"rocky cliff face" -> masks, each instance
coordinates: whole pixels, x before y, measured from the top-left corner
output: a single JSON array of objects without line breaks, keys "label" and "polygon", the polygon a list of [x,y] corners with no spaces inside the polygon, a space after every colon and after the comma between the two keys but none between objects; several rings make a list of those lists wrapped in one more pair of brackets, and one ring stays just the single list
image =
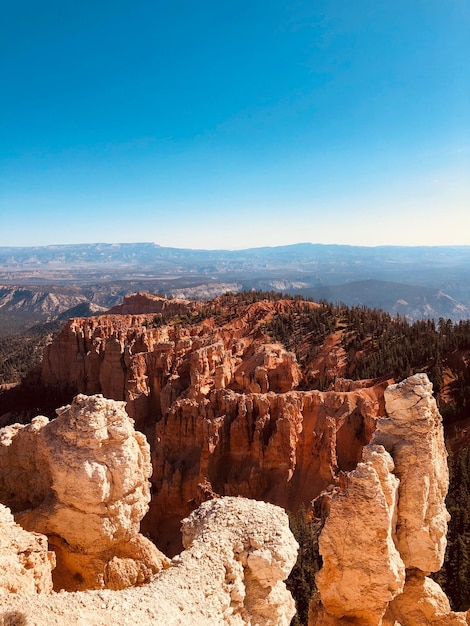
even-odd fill
[{"label": "rocky cliff face", "polygon": [[16,519],[25,529],[47,535],[57,557],[57,567],[54,572],[55,589],[121,588],[145,582],[168,562],[151,542],[139,533],[140,522],[147,510],[150,497],[150,451],[144,436],[135,431],[122,403],[107,400],[100,396],[87,397],[78,395],[72,404],[59,409],[57,419],[50,422],[46,417],[37,417],[27,426],[17,424],[0,430],[0,500],[15,511]]},{"label": "rocky cliff face", "polygon": [[[87,394],[100,393],[109,398],[128,401],[128,413],[144,427],[157,421],[167,410],[172,401],[181,396],[195,398],[205,396],[211,389],[228,387],[238,390],[264,393],[270,391],[281,393],[295,388],[300,382],[301,372],[294,356],[278,344],[270,344],[258,328],[261,322],[274,311],[263,303],[250,307],[230,323],[216,328],[213,319],[199,323],[196,304],[154,297],[150,300],[140,294],[125,299],[118,311],[141,311],[137,313],[112,314],[91,318],[72,318],[54,341],[44,352],[41,379],[45,387],[60,387]],[[177,322],[184,316],[195,321],[189,325],[183,326]],[[144,311],[150,310],[162,311],[160,319]],[[283,303],[273,303],[278,309]]]},{"label": "rocky cliff face", "polygon": [[448,485],[448,476],[442,423],[427,375],[418,374],[397,385],[390,386],[385,390],[386,417],[381,419],[369,445],[364,448],[362,460],[354,471],[349,473],[334,496],[319,542],[323,566],[316,578],[321,602],[312,604],[309,626],[332,626],[344,623],[373,626],[428,626],[436,624],[467,624],[466,615],[452,613],[447,599],[440,588],[427,575],[440,569],[444,556],[448,515],[444,502]]},{"label": "rocky cliff face", "polygon": [[98,626],[138,624],[144,626],[163,624],[170,626],[242,626],[246,624],[261,626],[288,626],[295,611],[293,600],[283,583],[296,559],[297,545],[289,529],[287,516],[281,509],[269,504],[237,498],[220,498],[203,504],[183,524],[185,551],[173,560],[171,567],[162,571],[147,585],[139,588],[112,592],[108,590],[34,596],[29,596],[27,603],[17,593],[3,596],[0,611],[0,622],[40,626],[77,624]]},{"label": "rocky cliff face", "polygon": [[[72,319],[44,353],[42,380],[47,387],[67,387],[86,394],[100,393],[109,398],[127,401],[126,410],[151,443],[153,468],[153,492],[150,512],[144,522],[144,528],[163,550],[175,553],[179,544],[179,524],[201,498],[200,484],[222,495],[238,495],[267,500],[292,510],[313,499],[329,484],[337,482],[337,472],[352,470],[360,459],[362,447],[370,441],[378,415],[383,415],[383,391],[387,384],[355,384],[345,381],[333,391],[300,391],[305,381],[295,355],[270,339],[263,331],[263,325],[276,313],[288,312],[291,303],[283,301],[255,303],[229,311],[226,323],[217,325],[217,305],[206,318],[193,305],[156,298],[144,306],[145,297],[139,295],[125,301],[123,310],[133,311],[128,315],[109,315],[88,319]],[[321,353],[311,369],[338,368],[338,358],[331,362]],[[161,307],[161,317],[137,313],[149,307]],[[181,325],[183,310],[189,323]],[[317,304],[304,303],[314,311]]]},{"label": "rocky cliff face", "polygon": [[[179,519],[189,513],[200,483],[209,482],[213,490],[220,494],[235,495],[267,500],[291,510],[313,499],[328,485],[336,481],[337,472],[354,467],[375,426],[375,417],[380,411],[380,388],[351,392],[291,392],[283,394],[242,394],[226,389],[214,390],[203,400],[180,399],[172,404],[165,417],[156,424],[152,455],[154,470],[152,481],[154,486],[151,508],[145,527],[162,528],[170,540],[175,536]],[[171,545],[159,545],[164,550],[173,550]]]}]

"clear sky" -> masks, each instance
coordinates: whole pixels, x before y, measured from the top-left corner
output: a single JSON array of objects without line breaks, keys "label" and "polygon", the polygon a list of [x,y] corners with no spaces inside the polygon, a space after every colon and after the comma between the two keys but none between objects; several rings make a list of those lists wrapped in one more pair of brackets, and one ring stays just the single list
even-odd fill
[{"label": "clear sky", "polygon": [[369,245],[470,244],[470,0],[91,0],[2,0],[0,26],[0,245],[43,245],[59,243],[152,241],[164,245],[197,248],[235,248],[303,242]]}]

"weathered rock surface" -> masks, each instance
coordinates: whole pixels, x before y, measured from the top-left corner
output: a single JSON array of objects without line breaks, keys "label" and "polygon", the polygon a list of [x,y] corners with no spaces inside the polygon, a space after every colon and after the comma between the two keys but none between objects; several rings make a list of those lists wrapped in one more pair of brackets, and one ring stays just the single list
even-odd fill
[{"label": "weathered rock surface", "polygon": [[449,479],[442,421],[432,394],[432,386],[425,374],[417,374],[396,385],[392,385],[385,390],[385,397],[387,417],[380,420],[371,442],[381,444],[391,453],[395,463],[395,472],[400,481],[399,494],[399,503],[396,534],[397,546],[407,569],[416,568],[426,573],[438,571],[442,565],[445,552],[448,515],[444,502],[447,494]]},{"label": "weathered rock surface", "polygon": [[281,393],[295,388],[300,383],[301,373],[294,355],[278,344],[267,344],[264,338],[246,337],[254,328],[234,324],[229,327],[215,328],[207,322],[185,328],[176,323],[155,326],[154,316],[144,312],[155,307],[154,299],[167,316],[192,313],[188,303],[154,297],[149,303],[140,293],[124,301],[122,310],[127,311],[130,305],[127,301],[136,300],[130,309],[142,311],[138,314],[109,314],[92,318],[75,318],[70,320],[55,340],[44,350],[41,379],[46,387],[70,388],[76,393],[94,394],[100,393],[109,398],[128,401],[128,413],[143,427],[154,422],[165,413],[171,403],[178,397],[199,398],[215,388],[230,388],[241,391],[265,392],[270,391]]},{"label": "weathered rock surface", "polygon": [[13,616],[26,626],[49,626],[90,625],[97,626],[138,624],[144,626],[163,624],[170,626],[240,626],[248,624],[260,626],[288,626],[295,610],[293,600],[283,583],[296,559],[297,545],[289,529],[287,516],[281,509],[269,504],[237,498],[221,498],[204,503],[183,524],[185,551],[173,561],[170,568],[159,573],[151,583],[139,588],[113,592],[107,590],[29,597],[27,604],[22,597],[11,594],[5,598],[0,611],[0,620]]},{"label": "weathered rock surface", "polygon": [[[307,374],[320,381],[336,376],[335,386],[326,392],[298,390],[308,388],[308,376],[300,370],[295,355],[263,334],[263,325],[270,315],[283,311],[284,303],[255,303],[230,316],[230,323],[219,326],[216,312],[207,318],[191,306],[171,311],[161,298],[150,304],[140,294],[127,310],[131,315],[110,314],[89,320],[73,319],[46,352],[42,376],[46,385],[67,387],[88,393],[98,392],[127,402],[127,411],[151,440],[154,496],[145,524],[156,540],[165,535],[169,552],[176,552],[171,542],[181,519],[202,501],[222,493],[265,499],[292,509],[329,487],[322,516],[327,517],[320,543],[325,565],[318,577],[322,604],[313,604],[309,624],[319,626],[343,624],[397,626],[464,623],[462,615],[452,613],[441,591],[425,575],[439,568],[443,557],[447,516],[444,503],[448,480],[440,419],[426,377],[419,375],[386,390],[387,414],[372,439],[378,417],[384,416],[384,384],[373,386],[373,381],[354,383],[344,378],[346,357],[340,329],[330,334]],[[93,579],[97,587],[116,587],[149,581],[153,570],[135,567],[135,554],[140,565],[152,550],[141,535],[126,534],[126,524],[104,529],[112,539],[109,549],[98,550],[98,544],[69,551],[69,537],[58,537],[53,519],[68,520],[67,506],[75,516],[79,498],[68,486],[51,511],[47,508],[56,496],[53,489],[55,459],[46,444],[31,452],[29,442],[39,440],[50,425],[39,417],[28,427],[13,426],[1,436],[9,450],[0,462],[7,471],[3,487],[20,520],[31,520],[49,532],[60,562],[57,570],[68,588],[79,588],[90,569],[87,559],[100,562]],[[256,554],[246,559],[242,587],[237,583],[229,593],[231,613],[222,612],[223,620],[249,620],[252,614],[272,619],[277,609],[264,614],[259,581],[274,580],[265,562],[269,556]],[[173,566],[197,573],[191,589],[205,576],[188,555],[200,539],[195,518],[186,526],[194,544]],[[225,603],[213,596],[214,614],[198,599],[194,623],[222,623],[219,610]],[[90,517],[109,489],[100,469],[92,464],[87,474],[98,479]],[[17,483],[22,471],[7,459],[17,455],[23,469],[36,472],[34,492]],[[173,619],[174,598],[160,610],[159,619]],[[272,602],[280,592],[276,582],[267,596]],[[173,573],[166,578],[174,589],[180,584]],[[261,572],[253,583],[249,562]],[[207,556],[219,581],[219,566]],[[214,542],[215,552],[223,554],[225,549]],[[191,623],[191,617],[180,615],[181,623]],[[180,315],[195,322],[181,325]],[[250,588],[258,589],[252,603]],[[232,564],[223,571],[240,570]],[[94,433],[84,438],[93,442]],[[201,609],[208,621],[201,621]]]},{"label": "weathered rock surface", "polygon": [[462,625],[467,623],[465,615],[452,613],[447,598],[438,585],[425,575],[440,570],[444,557],[448,515],[445,505],[448,484],[447,455],[444,443],[442,421],[432,394],[432,386],[425,374],[417,374],[396,385],[389,386],[385,391],[386,417],[379,420],[370,444],[363,450],[363,462],[343,479],[343,488],[333,495],[329,515],[320,536],[319,545],[323,560],[323,566],[316,578],[321,602],[312,604],[309,619],[310,626],[333,626],[345,623],[372,626],[429,626],[437,624]]},{"label": "weathered rock surface", "polygon": [[58,409],[58,417],[50,422],[45,417],[36,417],[29,426],[14,425],[3,430],[0,435],[0,500],[16,510],[16,519],[25,529],[46,534],[57,555],[57,568],[54,574],[55,588],[76,589],[116,587],[117,571],[121,572],[119,586],[126,586],[144,582],[165,565],[166,560],[149,540],[139,534],[140,521],[148,509],[151,470],[149,446],[142,434],[135,431],[122,403],[95,396],[78,395],[72,404]]},{"label": "weathered rock surface", "polygon": [[23,594],[48,593],[52,591],[52,570],[55,565],[55,554],[48,550],[47,537],[41,534],[28,532],[16,524],[10,511],[4,506],[0,504],[0,594],[3,598],[3,593],[19,593]]},{"label": "weathered rock surface", "polygon": [[384,617],[383,626],[468,626],[467,615],[463,613],[452,613],[448,598],[437,583],[423,574],[420,570],[408,570],[407,579],[403,593],[397,596]]},{"label": "weathered rock surface", "polygon": [[170,316],[175,315],[185,315],[196,308],[197,305],[188,300],[176,298],[167,299],[167,298],[146,292],[134,294],[124,297],[123,303],[115,306],[109,310],[110,314],[130,315],[139,314],[165,314]]},{"label": "weathered rock surface", "polygon": [[364,448],[363,461],[348,475],[345,487],[333,497],[330,512],[320,536],[319,545],[324,565],[318,574],[316,580],[322,603],[327,612],[338,617],[357,618],[364,624],[378,624],[391,600],[403,590],[405,579],[405,567],[394,543],[394,533],[396,524],[398,480],[393,473],[394,466],[392,458],[382,446],[370,445]]}]

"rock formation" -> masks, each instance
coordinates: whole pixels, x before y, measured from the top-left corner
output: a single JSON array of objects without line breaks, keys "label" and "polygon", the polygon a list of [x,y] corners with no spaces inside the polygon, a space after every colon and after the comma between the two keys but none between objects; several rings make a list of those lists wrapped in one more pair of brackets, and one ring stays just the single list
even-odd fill
[{"label": "rock formation", "polygon": [[245,326],[243,318],[227,327],[215,328],[209,322],[182,327],[178,322],[182,306],[186,316],[190,316],[192,312],[187,303],[155,297],[148,302],[140,293],[124,302],[122,311],[133,310],[139,305],[143,312],[154,307],[155,299],[168,318],[164,318],[169,324],[155,322],[155,316],[143,313],[130,315],[112,314],[83,319],[72,318],[54,341],[44,351],[41,376],[43,384],[49,388],[69,388],[75,393],[95,394],[100,393],[111,399],[128,401],[128,413],[143,427],[150,425],[163,416],[171,403],[178,397],[200,398],[215,388],[228,388],[248,392],[285,392],[297,387],[302,376],[294,355],[278,344],[269,344],[263,335],[256,340],[250,335],[256,327]]},{"label": "rock formation", "polygon": [[360,457],[362,446],[367,443],[375,427],[375,416],[380,410],[380,387],[345,393],[292,391],[284,394],[242,394],[226,389],[214,390],[200,401],[185,399],[174,401],[164,418],[155,424],[155,439],[151,440],[154,472],[152,477],[153,491],[150,513],[145,520],[145,529],[160,528],[161,532],[152,535],[163,552],[174,552],[179,547],[160,543],[159,535],[176,538],[180,519],[189,514],[199,484],[207,480],[215,492],[225,495],[237,495],[270,501],[291,510],[314,498],[329,484],[336,481],[336,471],[353,469]]},{"label": "rock formation", "polygon": [[17,520],[25,529],[46,534],[57,556],[57,567],[53,574],[55,587],[67,589],[120,588],[144,583],[168,562],[149,540],[139,534],[140,521],[148,509],[151,468],[149,447],[143,435],[135,431],[124,409],[124,403],[107,400],[100,396],[78,395],[72,404],[57,410],[58,417],[50,422],[46,417],[36,417],[29,426],[13,425],[0,431],[0,500],[15,511]]},{"label": "rock formation", "polygon": [[397,546],[407,569],[416,568],[426,573],[438,571],[442,565],[445,552],[448,515],[444,501],[447,494],[449,479],[442,421],[432,394],[432,386],[425,374],[413,376],[398,384],[385,389],[385,398],[387,417],[379,421],[371,443],[382,444],[391,454],[395,463],[395,474],[400,479],[398,513],[396,535]]},{"label": "rock formation", "polygon": [[296,559],[297,545],[289,529],[287,515],[280,509],[270,504],[227,497],[206,502],[183,523],[183,533],[186,550],[172,562],[172,566],[159,573],[150,584],[139,588],[112,592],[108,590],[28,597],[28,602],[13,593],[3,598],[0,610],[0,624],[12,616],[27,626],[67,626],[74,624],[100,626],[137,624],[144,626],[163,624],[170,626],[242,626],[248,624],[260,626],[288,626],[295,610],[293,600],[283,583]]},{"label": "rock formation", "polygon": [[52,577],[51,572],[55,565],[55,554],[48,550],[47,539],[44,535],[28,532],[16,524],[10,511],[4,506],[0,504],[0,595],[7,593],[19,593],[23,594],[48,593],[52,591]]},{"label": "rock formation", "polygon": [[[222,495],[237,495],[269,501],[292,510],[316,497],[326,486],[337,481],[336,472],[352,470],[361,458],[362,447],[370,441],[377,417],[384,412],[383,391],[387,384],[354,383],[343,380],[336,391],[300,391],[298,386],[305,382],[296,356],[263,332],[263,325],[275,314],[289,313],[291,302],[258,302],[229,311],[227,323],[216,325],[217,307],[213,305],[213,315],[206,318],[198,313],[197,306],[184,304],[190,322],[182,326],[179,311],[173,319],[169,308],[173,302],[157,298],[145,305],[145,296],[139,295],[125,305],[132,315],[106,315],[89,319],[72,319],[45,352],[42,373],[43,383],[49,387],[68,387],[81,393],[101,393],[106,397],[127,401],[126,410],[151,443],[153,469],[151,510],[142,527],[164,551],[173,554],[179,549],[179,526],[181,519],[190,513],[201,483],[208,482],[213,490]],[[339,357],[331,363],[322,352],[318,357],[322,364],[312,364],[311,371],[338,368]],[[157,305],[162,307],[166,301],[165,317],[157,320],[141,312]],[[310,311],[319,306],[314,303],[302,303]]]},{"label": "rock formation", "polygon": [[319,546],[324,564],[316,579],[323,605],[327,612],[337,617],[355,618],[362,624],[376,626],[393,598],[403,590],[405,579],[405,567],[394,543],[397,497],[399,481],[393,474],[394,465],[391,456],[382,446],[370,445],[364,449],[363,460],[348,476],[345,488],[339,491],[333,499],[329,514],[319,540]]},{"label": "rock formation", "polygon": [[316,577],[321,603],[312,603],[309,626],[333,626],[345,623],[369,626],[418,626],[468,624],[465,615],[452,613],[447,598],[437,584],[426,576],[431,572],[438,571],[443,564],[448,515],[444,502],[448,485],[448,474],[442,424],[432,392],[432,386],[425,374],[417,374],[396,385],[389,386],[385,391],[386,417],[380,420],[370,443],[364,449],[362,462],[346,476],[343,487],[333,497],[329,514],[320,536],[319,545],[324,565]]},{"label": "rock formation", "polygon": [[451,609],[448,598],[438,584],[418,569],[407,570],[407,579],[403,592],[394,599],[383,619],[383,626],[467,626],[470,622],[470,613],[454,613]]},{"label": "rock formation", "polygon": [[[89,393],[101,393],[120,402],[81,395],[52,422],[40,416],[27,426],[15,425],[0,431],[0,495],[27,529],[46,533],[57,556],[56,589],[115,588],[152,581],[135,601],[134,592],[67,597],[72,615],[80,615],[79,604],[93,612],[102,598],[103,610],[93,623],[106,623],[112,603],[131,605],[140,624],[149,618],[183,624],[287,624],[292,606],[280,581],[285,574],[288,560],[272,554],[278,549],[262,540],[240,540],[253,531],[244,524],[243,516],[263,529],[265,521],[238,507],[243,500],[219,497],[239,495],[269,501],[292,510],[328,489],[320,512],[325,524],[319,541],[324,564],[317,578],[320,602],[312,602],[309,626],[420,626],[467,623],[464,615],[452,613],[444,593],[427,575],[439,569],[444,556],[447,515],[444,504],[448,479],[441,421],[427,376],[417,375],[398,385],[387,387],[389,381],[348,381],[344,376],[345,345],[337,327],[303,371],[295,355],[263,332],[270,316],[287,310],[285,302],[258,302],[226,315],[220,324],[216,307],[208,317],[190,303],[169,303],[157,297],[150,303],[140,294],[122,311],[87,320],[73,318],[46,351],[42,374],[44,384]],[[143,435],[134,432],[124,411],[124,399],[127,411],[151,443],[153,499],[142,528],[170,555],[179,549],[175,540],[181,520],[205,500],[209,500],[183,524],[187,550],[153,581],[154,572],[165,566],[165,560],[137,530],[148,503],[149,450]],[[308,389],[308,376],[328,380],[330,371],[337,378],[326,392]],[[155,589],[164,601],[158,610],[150,608]],[[214,518],[222,519],[225,539],[207,532],[221,532]],[[185,589],[187,603],[180,602],[176,589]]]}]

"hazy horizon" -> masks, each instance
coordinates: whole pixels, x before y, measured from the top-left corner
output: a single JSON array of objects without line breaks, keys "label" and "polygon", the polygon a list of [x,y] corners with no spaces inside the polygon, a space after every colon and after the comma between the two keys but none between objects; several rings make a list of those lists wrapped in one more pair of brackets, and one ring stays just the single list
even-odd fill
[{"label": "hazy horizon", "polygon": [[26,246],[82,243],[154,241],[163,246],[213,250],[289,245],[306,240],[324,244],[375,246],[469,245],[470,235],[470,0],[392,0],[343,3],[332,0],[284,2],[241,1],[161,4],[145,0],[107,0],[71,5],[54,0],[44,4],[26,0],[5,6],[0,27],[0,75],[4,88],[0,106],[0,246]]},{"label": "hazy horizon", "polygon": [[216,252],[242,252],[246,250],[270,248],[282,248],[300,246],[319,246],[332,247],[369,248],[373,249],[384,248],[466,248],[470,248],[470,244],[452,244],[448,245],[444,244],[428,245],[430,244],[416,245],[387,244],[379,245],[370,244],[368,245],[346,244],[340,244],[332,242],[326,243],[302,241],[276,245],[261,245],[237,248],[206,248],[175,246],[165,246],[157,242],[149,241],[118,242],[102,241],[78,242],[72,243],[62,243],[58,242],[42,245],[17,246],[11,245],[0,245],[0,249],[5,248],[56,248],[66,246],[115,246],[152,245],[158,248],[171,248],[181,250],[186,250]]}]

